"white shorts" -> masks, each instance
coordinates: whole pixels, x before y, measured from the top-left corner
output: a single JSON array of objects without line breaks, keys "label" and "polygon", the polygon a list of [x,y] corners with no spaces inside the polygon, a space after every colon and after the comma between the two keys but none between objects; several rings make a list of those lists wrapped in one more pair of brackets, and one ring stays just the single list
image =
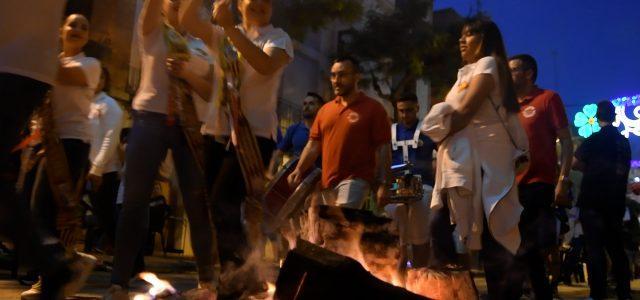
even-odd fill
[{"label": "white shorts", "polygon": [[406,245],[410,244],[417,245],[428,243],[430,236],[429,225],[430,205],[433,188],[428,185],[423,185],[424,193],[422,199],[408,205],[404,204],[390,204],[385,207],[386,214],[392,218],[391,228],[398,233],[401,245]]}]

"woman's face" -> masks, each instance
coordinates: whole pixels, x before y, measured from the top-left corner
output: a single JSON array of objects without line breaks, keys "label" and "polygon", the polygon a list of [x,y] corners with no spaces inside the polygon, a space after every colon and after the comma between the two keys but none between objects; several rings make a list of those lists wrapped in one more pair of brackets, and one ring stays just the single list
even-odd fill
[{"label": "woman's face", "polygon": [[238,9],[243,19],[250,23],[255,24],[259,26],[265,26],[270,24],[272,15],[272,0],[238,0]]},{"label": "woman's face", "polygon": [[89,38],[89,23],[87,19],[83,16],[78,14],[71,14],[65,21],[61,29],[61,37],[63,44],[67,49],[68,47],[75,48],[80,48],[84,47],[87,43]]},{"label": "woman's face", "polygon": [[478,33],[474,33],[470,31],[468,26],[465,26],[462,31],[461,36],[459,40],[459,47],[461,55],[462,60],[467,63],[472,63],[478,60],[480,55],[480,50],[482,42],[482,36]]}]

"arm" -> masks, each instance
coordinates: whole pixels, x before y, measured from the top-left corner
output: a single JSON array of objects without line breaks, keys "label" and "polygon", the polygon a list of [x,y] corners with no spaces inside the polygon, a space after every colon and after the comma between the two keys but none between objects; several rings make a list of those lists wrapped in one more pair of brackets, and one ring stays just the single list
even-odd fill
[{"label": "arm", "polygon": [[584,162],[581,161],[574,157],[573,160],[571,167],[572,169],[577,171],[584,172],[585,168],[585,166]]},{"label": "arm", "polygon": [[213,45],[213,42],[221,36],[221,35],[218,31],[214,30],[213,24],[208,20],[203,20],[200,16],[199,11],[202,6],[202,0],[187,0],[182,2],[182,3],[179,15],[179,20],[182,27],[192,35],[201,39],[208,45]]},{"label": "arm", "polygon": [[310,138],[301,155],[301,157],[297,165],[295,170],[289,175],[288,179],[290,186],[297,187],[303,179],[302,177],[305,172],[312,166],[320,154],[321,151],[320,146],[320,141],[311,139]]},{"label": "arm", "polygon": [[462,100],[459,107],[452,113],[451,128],[450,135],[454,134],[463,129],[468,125],[472,118],[478,110],[485,99],[488,98],[491,92],[495,86],[495,82],[491,74],[480,74],[473,77],[468,87],[468,91]]},{"label": "arm", "polygon": [[383,144],[377,148],[376,153],[376,178],[379,184],[377,188],[377,194],[376,192],[378,207],[379,209],[383,208],[388,202],[388,186],[391,181],[390,166],[391,168],[391,148],[389,144]]},{"label": "arm", "polygon": [[140,14],[139,20],[140,24],[139,24],[142,35],[145,36],[151,33],[160,27],[162,23],[162,4],[163,0],[146,0]]},{"label": "arm", "polygon": [[235,25],[230,8],[228,0],[219,1],[214,4],[214,19],[224,30],[225,35],[227,35],[233,44],[246,60],[256,71],[262,75],[271,75],[287,64],[291,59],[284,49],[276,48],[268,48],[264,50],[258,47],[241,32]]},{"label": "arm", "polygon": [[[560,156],[561,160],[560,179],[568,177],[572,166],[573,148],[573,144],[571,138],[571,134],[568,128],[564,128],[557,131],[557,135],[559,138],[561,147]],[[558,182],[558,186],[560,186],[562,182]]]},{"label": "arm", "polygon": [[209,102],[211,98],[213,90],[212,84],[213,80],[213,69],[210,65],[210,70],[206,77],[202,77],[198,76],[186,68],[185,67],[186,61],[172,58],[168,58],[166,64],[169,71],[171,75],[178,77],[186,81],[191,87],[204,101]]}]

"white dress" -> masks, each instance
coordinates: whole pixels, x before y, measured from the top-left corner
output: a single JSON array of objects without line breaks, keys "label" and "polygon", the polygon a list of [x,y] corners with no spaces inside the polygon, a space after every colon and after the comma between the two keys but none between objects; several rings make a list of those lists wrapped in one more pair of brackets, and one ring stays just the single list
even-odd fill
[{"label": "white dress", "polygon": [[[518,225],[522,208],[519,202],[515,177],[514,160],[522,153],[517,149],[528,150],[528,139],[515,114],[507,114],[503,107],[498,108],[500,117],[491,103],[499,106],[502,102],[497,65],[495,59],[489,56],[467,65],[459,70],[457,80],[444,101],[454,109],[458,108],[467,91],[473,77],[482,74],[492,74],[497,86],[491,93],[490,98],[485,99],[467,127],[451,137],[440,146],[438,153],[436,181],[432,203],[432,208],[438,208],[442,203],[440,196],[443,189],[447,189],[452,222],[456,224],[456,230],[460,235],[463,242],[471,249],[479,249],[483,224],[482,215],[487,216],[487,223],[492,236],[510,252],[515,253],[520,245],[520,237]],[[515,141],[517,148],[512,143],[502,123],[501,117]],[[457,156],[463,161],[456,161]]]}]

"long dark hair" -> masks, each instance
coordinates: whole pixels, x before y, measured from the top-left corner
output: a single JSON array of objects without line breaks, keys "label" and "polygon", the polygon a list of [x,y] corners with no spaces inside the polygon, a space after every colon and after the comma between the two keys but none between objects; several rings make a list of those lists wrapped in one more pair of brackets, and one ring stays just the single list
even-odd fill
[{"label": "long dark hair", "polygon": [[472,34],[479,34],[482,38],[480,53],[481,57],[491,56],[495,58],[498,66],[498,74],[504,99],[503,104],[508,112],[515,113],[519,112],[520,107],[518,103],[514,86],[507,64],[507,56],[502,36],[498,26],[492,21],[485,17],[475,17],[466,20],[463,25],[463,28],[467,28]]}]

